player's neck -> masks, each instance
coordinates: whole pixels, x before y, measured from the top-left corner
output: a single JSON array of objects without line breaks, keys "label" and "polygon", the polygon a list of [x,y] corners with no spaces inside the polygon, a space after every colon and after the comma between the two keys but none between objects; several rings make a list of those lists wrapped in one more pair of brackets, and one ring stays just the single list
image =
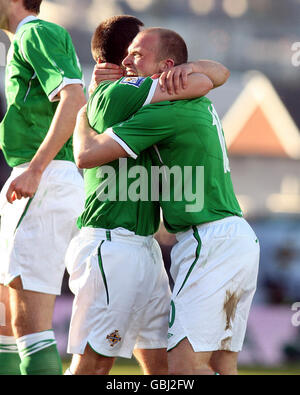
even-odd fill
[{"label": "player's neck", "polygon": [[18,26],[22,20],[29,16],[38,16],[34,12],[22,9],[21,9],[16,13],[12,14],[9,20],[9,33],[13,36],[16,32]]}]

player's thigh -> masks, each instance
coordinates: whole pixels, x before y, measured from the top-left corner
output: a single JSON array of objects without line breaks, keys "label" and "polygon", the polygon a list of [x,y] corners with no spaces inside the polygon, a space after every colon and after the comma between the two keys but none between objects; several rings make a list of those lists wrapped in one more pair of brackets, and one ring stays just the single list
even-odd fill
[{"label": "player's thigh", "polygon": [[169,375],[210,375],[214,373],[209,366],[209,362],[212,356],[212,352],[194,352],[192,347],[187,338],[184,338],[177,346],[168,352],[168,357]]},{"label": "player's thigh", "polygon": [[9,291],[8,287],[5,286],[0,284],[0,335],[5,336],[13,336],[12,328],[11,327],[11,318],[9,302]]},{"label": "player's thigh", "polygon": [[222,375],[238,375],[237,366],[238,357],[239,353],[235,352],[228,351],[222,350],[217,351],[213,352],[210,361],[210,365],[213,371]]},{"label": "player's thigh", "polygon": [[134,349],[134,356],[138,361],[142,368],[145,375],[168,375],[168,367],[167,352],[165,347],[160,349]]},{"label": "player's thigh", "polygon": [[33,333],[48,330],[52,328],[52,319],[56,296],[32,291],[24,290],[22,284],[20,277],[18,277],[13,281],[11,283],[9,289],[9,295],[12,318],[12,324],[15,336],[20,337]]},{"label": "player's thigh", "polygon": [[73,375],[108,375],[114,363],[115,359],[114,357],[109,357],[103,356],[94,351],[89,345],[87,345],[83,354],[82,355],[78,354],[73,355],[70,370]]}]

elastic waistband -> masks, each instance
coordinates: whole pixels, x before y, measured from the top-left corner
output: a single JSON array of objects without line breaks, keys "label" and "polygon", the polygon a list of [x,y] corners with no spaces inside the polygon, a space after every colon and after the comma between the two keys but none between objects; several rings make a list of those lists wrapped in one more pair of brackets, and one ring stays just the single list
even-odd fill
[{"label": "elastic waistband", "polygon": [[117,241],[121,242],[130,243],[141,245],[151,243],[154,239],[153,235],[147,236],[139,236],[128,230],[123,228],[119,228],[111,230],[104,229],[100,228],[89,228],[85,227],[87,228],[82,228],[80,232],[85,236],[99,239],[100,240],[105,240],[113,242]]},{"label": "elastic waistband", "polygon": [[194,232],[194,229],[195,227],[200,231],[204,229],[208,229],[212,227],[231,222],[240,221],[244,221],[244,218],[242,217],[235,216],[231,216],[222,219],[206,223],[200,225],[196,225],[192,228],[187,231],[178,233],[176,235],[177,242],[182,240],[190,234]]}]

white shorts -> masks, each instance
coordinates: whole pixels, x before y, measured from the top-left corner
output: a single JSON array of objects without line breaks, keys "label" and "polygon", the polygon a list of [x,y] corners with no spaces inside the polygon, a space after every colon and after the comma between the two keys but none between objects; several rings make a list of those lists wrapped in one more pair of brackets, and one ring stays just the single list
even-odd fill
[{"label": "white shorts", "polygon": [[67,256],[67,266],[70,277],[69,286],[75,296],[74,300],[69,334],[68,353],[75,354],[83,354],[87,344],[96,352],[107,357],[116,357],[131,358],[134,348],[145,349],[158,349],[167,347],[168,318],[171,295],[167,274],[165,270],[159,245],[152,236],[148,237],[137,236],[127,230],[120,228],[109,231],[101,229],[83,228],[70,244]]},{"label": "white shorts", "polygon": [[186,337],[189,341],[195,352],[205,352],[223,350],[238,352],[242,349],[250,307],[256,289],[259,259],[259,244],[255,234],[249,225],[243,218],[235,217],[230,217],[225,219],[198,226],[186,232],[177,235],[178,242],[173,248],[171,255],[171,274],[175,284],[173,291],[169,322],[168,347],[169,351]]},{"label": "white shorts", "polygon": [[61,288],[65,267],[65,256],[68,245],[78,230],[76,226],[76,220],[83,210],[84,206],[84,190],[83,179],[74,163],[66,161],[52,161],[43,173],[37,192],[32,199],[17,200],[11,205],[6,200],[6,192],[11,182],[26,170],[28,163],[14,168],[0,195],[1,224],[0,237],[0,283],[7,285],[15,278],[20,276],[25,290],[57,295],[61,294]]}]

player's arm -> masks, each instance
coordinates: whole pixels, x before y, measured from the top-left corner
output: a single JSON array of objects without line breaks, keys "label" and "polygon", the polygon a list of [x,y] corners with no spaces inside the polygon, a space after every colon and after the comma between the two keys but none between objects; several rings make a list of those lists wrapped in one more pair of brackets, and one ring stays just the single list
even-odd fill
[{"label": "player's arm", "polygon": [[106,63],[97,63],[94,68],[92,78],[92,82],[96,83],[98,85],[103,81],[108,81],[106,80],[115,81],[119,79],[123,76],[124,76],[124,69],[121,67],[115,64],[104,62]]},{"label": "player's arm", "polygon": [[230,72],[228,68],[227,68],[222,64],[218,62],[209,60],[200,60],[195,62],[191,62],[191,64],[193,68],[193,72],[197,72],[205,74],[208,78],[210,78],[213,83],[214,87],[215,88],[219,87],[225,84],[230,76]]},{"label": "player's arm", "polygon": [[80,111],[77,118],[77,122],[74,134],[74,156],[78,167],[85,169],[96,167],[113,161],[120,158],[129,157],[136,159],[141,152],[167,138],[172,137],[174,133],[174,129],[168,126],[170,118],[176,116],[171,105],[167,112],[164,107],[151,108],[155,106],[146,106],[128,120],[110,128],[101,134],[96,133],[90,126],[84,109]]},{"label": "player's arm", "polygon": [[177,100],[192,99],[201,97],[206,95],[213,88],[213,84],[211,80],[205,75],[200,73],[192,73],[187,76],[186,82],[186,86],[183,87],[182,83],[178,82],[178,88],[176,85],[176,89],[171,88],[168,90],[163,88],[161,84],[157,84],[151,103],[157,103],[163,101],[172,101]]},{"label": "player's arm", "polygon": [[78,112],[76,125],[73,137],[73,146],[75,162],[79,169],[84,169],[93,168],[112,161],[121,157],[127,157],[128,155],[122,147],[107,134],[99,134],[91,128],[88,122],[86,111],[86,105]]},{"label": "player's arm", "polygon": [[89,95],[93,95],[92,94],[100,83],[104,81],[116,81],[123,77],[124,75],[124,68],[123,70],[120,66],[110,63],[97,63],[94,68],[90,85],[89,86]]},{"label": "player's arm", "polygon": [[42,144],[31,161],[27,170],[14,180],[11,183],[7,192],[7,200],[12,204],[12,195],[15,193],[18,199],[30,197],[33,197],[37,189],[44,171],[49,164],[56,156],[63,146],[69,139],[72,135],[76,121],[76,117],[78,112],[86,102],[84,92],[81,85],[74,84],[72,85],[68,85],[60,91],[60,101],[57,108],[49,130]]},{"label": "player's arm", "polygon": [[[171,96],[175,93],[178,94],[180,88],[185,89],[188,87],[188,75],[195,73],[200,73],[205,75],[212,81],[213,85],[211,89],[219,87],[226,83],[230,75],[230,71],[225,66],[218,62],[209,60],[198,60],[200,61],[191,62],[177,66],[161,74],[156,76],[159,80],[162,91],[167,91]],[[123,76],[124,71],[120,66],[108,63],[102,63],[96,65],[93,72],[91,87],[91,92],[102,82],[108,80],[115,81]]]},{"label": "player's arm", "polygon": [[182,65],[176,66],[167,71],[166,71],[159,76],[159,83],[161,87],[162,91],[166,91],[171,95],[179,93],[179,89],[187,89],[189,86],[188,76],[194,73],[199,73],[203,74],[209,78],[213,85],[212,89],[216,88],[225,84],[229,77],[230,73],[228,69],[223,65],[217,62],[208,60],[200,60],[195,62],[190,62]]},{"label": "player's arm", "polygon": [[[47,96],[50,102],[59,101],[50,126],[44,140],[31,161],[28,168],[23,174],[12,181],[7,193],[7,198],[10,203],[12,202],[11,196],[16,194],[18,199],[29,197],[33,197],[37,189],[44,170],[48,165],[56,156],[60,150],[72,135],[76,120],[76,116],[79,110],[86,102],[83,87],[82,74],[77,56],[74,49],[70,35],[63,29],[59,32],[50,26],[44,27],[35,27],[27,31],[22,35],[21,42],[21,51],[20,55],[28,66],[35,74],[44,92]],[[33,107],[32,111],[36,111]]]}]

